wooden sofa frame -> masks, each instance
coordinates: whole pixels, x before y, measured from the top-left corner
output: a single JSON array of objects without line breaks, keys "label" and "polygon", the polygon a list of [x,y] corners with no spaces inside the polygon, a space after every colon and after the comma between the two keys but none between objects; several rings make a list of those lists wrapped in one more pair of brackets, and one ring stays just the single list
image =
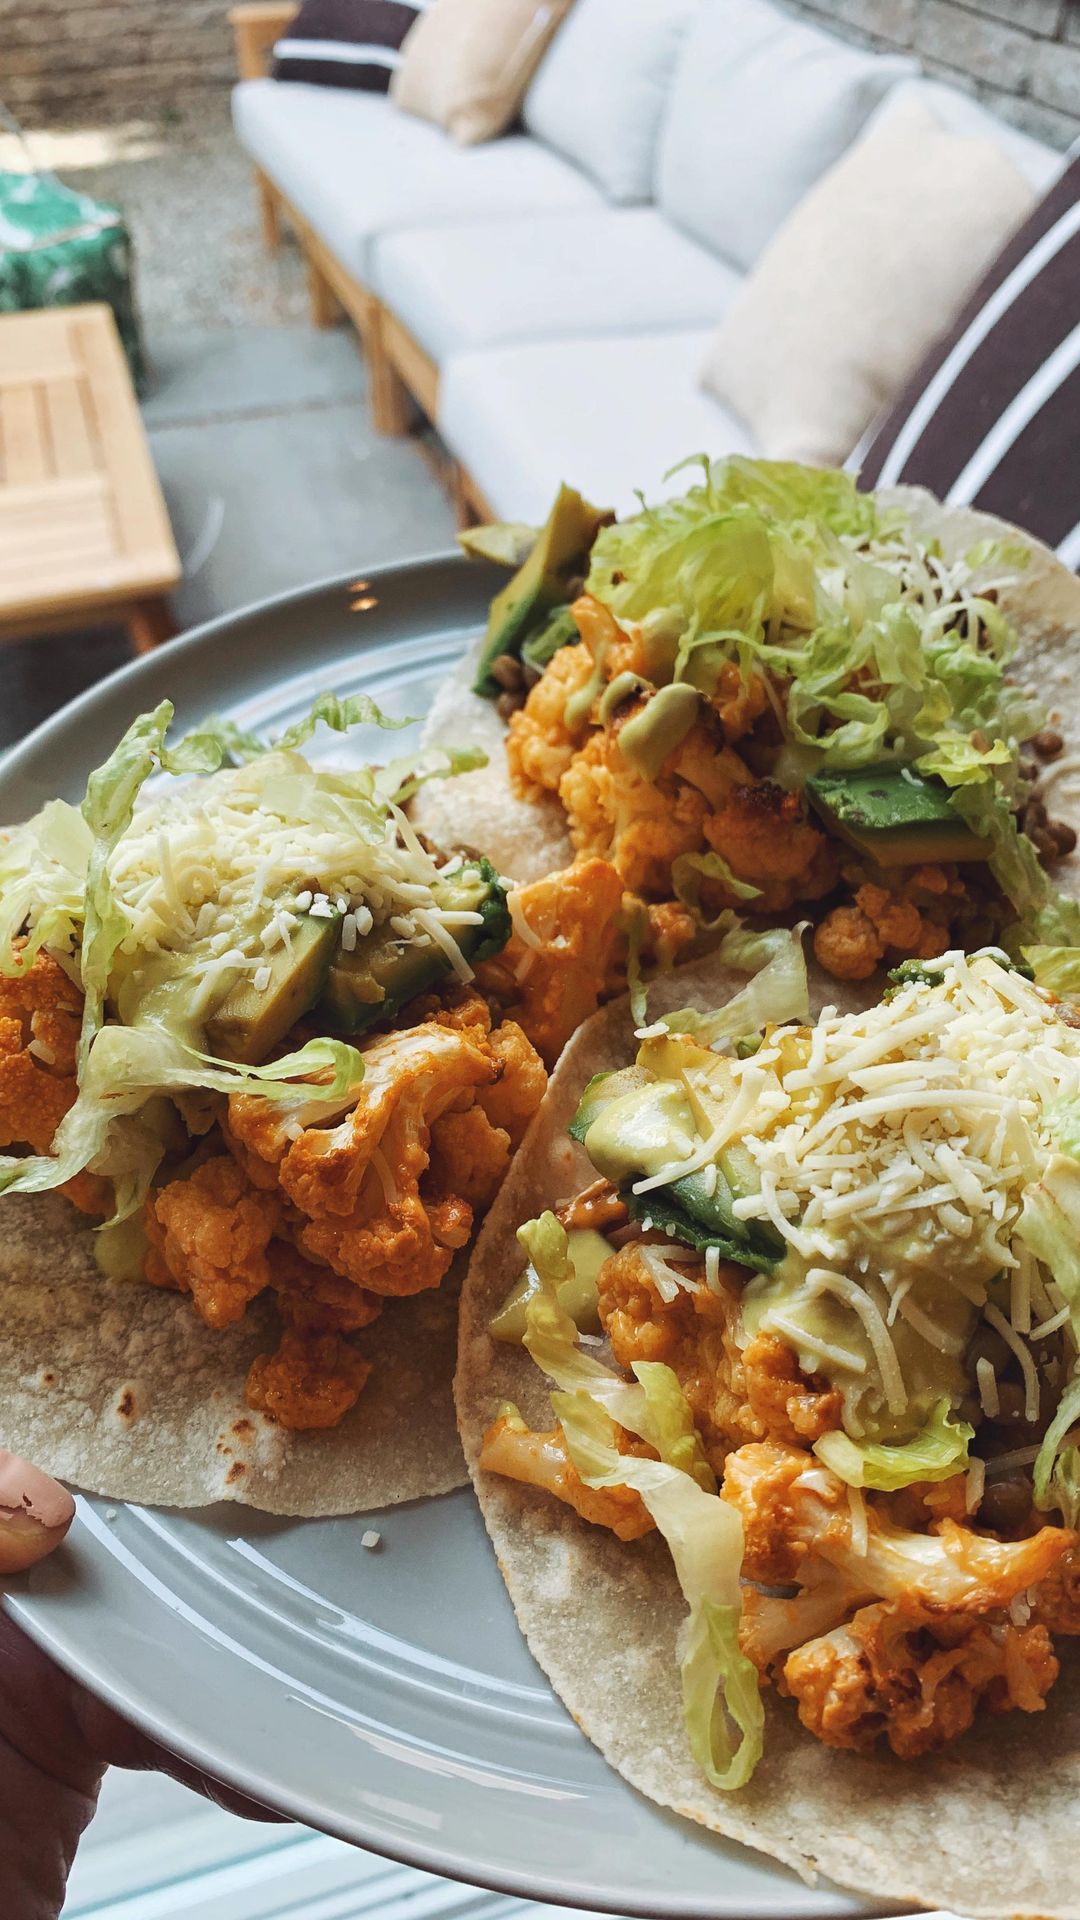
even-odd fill
[{"label": "wooden sofa frame", "polygon": [[[343,315],[355,328],[368,372],[371,415],[375,429],[382,435],[397,437],[411,432],[416,409],[433,424],[437,415],[438,367],[395,314],[348,272],[264,169],[254,168],[263,240],[270,251],[280,247],[283,221],[292,229],[304,259],[312,323],[320,329],[335,325]],[[243,80],[268,76],[273,48],[297,12],[296,0],[243,0],[228,13],[234,31],[238,71]],[[497,517],[479,488],[459,462],[440,462],[439,475],[447,486],[460,526]]]}]

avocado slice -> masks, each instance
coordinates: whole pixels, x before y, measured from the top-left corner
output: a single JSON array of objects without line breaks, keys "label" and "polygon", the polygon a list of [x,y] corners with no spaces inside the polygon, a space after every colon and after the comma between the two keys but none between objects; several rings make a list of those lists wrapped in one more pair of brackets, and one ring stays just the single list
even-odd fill
[{"label": "avocado slice", "polygon": [[[318,1013],[331,1031],[354,1033],[393,1016],[407,1001],[432,988],[450,972],[450,961],[441,948],[433,944],[421,947],[405,942],[384,924],[358,940],[350,952],[339,946],[332,956]],[[455,937],[464,957],[474,965],[500,951],[513,931],[503,882],[489,862],[481,857],[440,883],[434,895],[438,905],[448,910],[480,912],[481,924],[457,929]]]},{"label": "avocado slice", "polygon": [[[552,610],[567,605],[570,583],[587,572],[589,554],[600,527],[610,522],[611,513],[591,507],[575,490],[563,485],[527,559],[491,603],[486,634],[473,691],[494,698],[501,689],[489,671],[493,662],[505,653],[520,658],[524,644],[548,625]],[[563,621],[555,631],[565,639],[572,638],[568,623]]]},{"label": "avocado slice", "polygon": [[941,780],[890,764],[851,771],[815,774],[806,783],[807,798],[829,830],[882,867],[890,868],[936,861],[971,862],[988,860],[992,850],[990,841],[974,834],[953,806],[947,786]]},{"label": "avocado slice", "polygon": [[725,1250],[725,1257],[767,1269],[784,1254],[780,1238],[770,1227],[737,1219],[733,1202],[758,1190],[759,1180],[754,1160],[738,1141],[723,1149],[714,1167],[693,1173],[639,1197],[631,1193],[634,1179],[658,1171],[671,1151],[664,1142],[676,1133],[691,1131],[695,1118],[707,1134],[729,1070],[723,1060],[679,1036],[657,1036],[644,1043],[640,1052],[676,1069],[682,1056],[691,1064],[700,1056],[717,1076],[712,1098],[689,1088],[678,1078],[657,1077],[644,1065],[593,1077],[586,1087],[569,1127],[571,1135],[584,1144],[598,1170],[615,1181],[634,1219],[650,1218],[691,1246],[717,1245]]},{"label": "avocado slice", "polygon": [[266,1060],[301,1016],[319,1000],[325,986],[338,938],[341,916],[336,912],[323,916],[304,915],[291,935],[291,947],[280,946],[266,958],[271,980],[262,992],[257,991],[249,974],[235,983],[206,1021],[206,1038],[209,1049],[223,1058],[246,1064],[258,1064]]}]

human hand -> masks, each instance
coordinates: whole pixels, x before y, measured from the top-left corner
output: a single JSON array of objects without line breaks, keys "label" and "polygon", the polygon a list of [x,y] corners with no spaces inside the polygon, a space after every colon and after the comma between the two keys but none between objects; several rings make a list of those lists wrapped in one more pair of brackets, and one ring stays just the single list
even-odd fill
[{"label": "human hand", "polygon": [[[57,1920],[78,1841],[92,1816],[106,1766],[161,1771],[234,1813],[267,1821],[279,1817],[169,1752],[75,1682],[41,1652],[0,1608],[0,1912],[6,1920]],[[0,1449],[0,1577],[28,1569],[56,1548],[66,1535],[75,1511],[70,1495],[52,1479]]]}]

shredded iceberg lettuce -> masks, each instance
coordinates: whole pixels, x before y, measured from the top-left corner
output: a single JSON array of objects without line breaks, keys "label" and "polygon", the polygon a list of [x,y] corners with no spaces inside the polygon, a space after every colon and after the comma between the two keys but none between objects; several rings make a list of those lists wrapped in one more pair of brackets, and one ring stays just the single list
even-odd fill
[{"label": "shredded iceberg lettuce", "polygon": [[687,1008],[662,1017],[658,1024],[675,1033],[691,1035],[703,1045],[713,1046],[759,1032],[770,1024],[805,1023],[810,1019],[809,990],[801,927],[753,932],[746,929],[732,916],[732,924],[716,953],[721,964],[753,974],[748,984],[723,1007],[708,1015]]},{"label": "shredded iceberg lettuce", "polygon": [[[741,1787],[749,1778],[762,1751],[763,1716],[757,1672],[738,1644],[742,1526],[735,1508],[716,1495],[714,1478],[677,1376],[663,1363],[638,1363],[634,1368],[637,1384],[632,1387],[578,1347],[575,1323],[558,1304],[557,1288],[569,1275],[568,1237],[553,1213],[546,1213],[519,1230],[518,1237],[542,1284],[528,1304],[525,1344],[536,1363],[558,1385],[550,1400],[563,1429],[571,1459],[585,1483],[593,1488],[627,1486],[638,1492],[667,1543],[690,1611],[681,1658],[684,1713],[692,1753],[711,1783],[724,1791]],[[656,1461],[619,1453],[616,1441],[616,1424],[646,1440],[661,1457]],[[729,1723],[733,1723],[741,1737],[733,1743]]]},{"label": "shredded iceberg lettuce", "polygon": [[[668,1547],[689,1612],[683,1636],[680,1662],[684,1718],[692,1755],[710,1783],[722,1792],[739,1789],[750,1779],[763,1750],[764,1714],[757,1671],[739,1645],[740,1579],[743,1542],[741,1521],[734,1507],[673,1466],[618,1453],[609,1416],[592,1396],[580,1392],[552,1394],[552,1403],[563,1429],[571,1459],[584,1482],[592,1488],[627,1486],[638,1492]],[[732,1722],[739,1735],[737,1745],[731,1735]]]},{"label": "shredded iceberg lettuce", "polygon": [[317,1039],[263,1067],[236,1065],[197,1051],[162,1026],[130,1027],[107,1025],[96,1032],[80,1075],[78,1097],[56,1131],[51,1154],[18,1158],[0,1154],[0,1191],[47,1192],[91,1166],[113,1180],[117,1221],[130,1215],[142,1202],[169,1141],[153,1108],[155,1095],[196,1089],[228,1094],[238,1092],[256,1094],[275,1102],[301,1104],[315,1122],[338,1111],[363,1078],[363,1059],[358,1051],[340,1040]]},{"label": "shredded iceberg lettuce", "polygon": [[814,1453],[849,1486],[888,1492],[896,1491],[919,1481],[944,1481],[965,1470],[974,1429],[965,1422],[950,1419],[950,1402],[943,1398],[934,1408],[922,1431],[907,1443],[896,1445],[853,1441],[842,1429],[825,1434],[814,1445]]},{"label": "shredded iceberg lettuce", "polygon": [[1034,1503],[1040,1511],[1060,1511],[1068,1527],[1076,1528],[1080,1523],[1080,1449],[1074,1444],[1062,1450],[1062,1441],[1080,1417],[1080,1379],[1074,1378],[1065,1388],[1058,1409],[1043,1438],[1033,1470]]}]

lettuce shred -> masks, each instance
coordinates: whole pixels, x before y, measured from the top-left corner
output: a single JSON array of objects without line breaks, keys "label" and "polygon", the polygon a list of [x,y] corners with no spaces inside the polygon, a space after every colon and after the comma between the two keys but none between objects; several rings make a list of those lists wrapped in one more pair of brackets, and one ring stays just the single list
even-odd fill
[{"label": "lettuce shred", "polygon": [[964,1421],[951,1421],[949,1400],[943,1398],[935,1407],[922,1431],[905,1444],[856,1443],[841,1428],[826,1434],[814,1444],[814,1453],[848,1485],[892,1493],[920,1481],[944,1481],[965,1470],[968,1464],[968,1449],[975,1430]]},{"label": "lettuce shred", "polygon": [[[570,1457],[585,1483],[593,1488],[628,1486],[638,1492],[669,1548],[689,1612],[680,1662],[685,1723],[693,1756],[711,1783],[721,1790],[734,1790],[748,1781],[762,1752],[764,1718],[757,1671],[738,1644],[742,1523],[734,1507],[717,1496],[715,1480],[677,1376],[663,1363],[637,1363],[632,1386],[579,1349],[574,1321],[558,1304],[557,1289],[570,1272],[567,1234],[550,1212],[520,1229],[518,1237],[542,1285],[528,1304],[525,1344],[537,1365],[557,1384],[550,1401],[564,1432]],[[618,1452],[616,1428],[620,1426],[646,1440],[660,1456],[656,1461]]]}]

